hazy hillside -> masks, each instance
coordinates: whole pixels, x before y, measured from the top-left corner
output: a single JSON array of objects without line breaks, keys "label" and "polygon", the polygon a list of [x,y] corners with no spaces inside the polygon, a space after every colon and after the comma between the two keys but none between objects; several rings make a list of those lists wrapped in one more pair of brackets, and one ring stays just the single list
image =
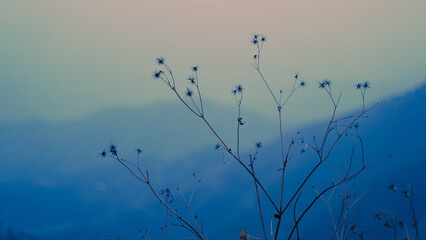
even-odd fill
[{"label": "hazy hillside", "polygon": [[[143,146],[143,163],[150,170],[154,184],[160,189],[167,187],[174,189],[178,186],[185,192],[191,189],[193,171],[202,179],[197,189],[193,207],[202,220],[211,239],[229,239],[236,237],[240,228],[246,228],[256,235],[260,235],[252,182],[237,164],[226,158],[223,165],[221,154],[213,150],[213,144],[217,142],[201,122],[178,104],[160,104],[143,110],[119,110],[103,112],[79,121],[56,124],[33,122],[0,126],[0,188],[2,192],[0,218],[5,226],[20,230],[43,239],[103,239],[107,231],[113,230],[124,239],[135,239],[140,236],[138,230],[150,229],[154,239],[160,234],[164,211],[147,190],[112,160],[99,158],[98,153],[111,142],[116,143],[127,159],[135,159],[135,148]],[[413,92],[381,103],[368,114],[369,118],[362,121],[360,131],[365,141],[368,160],[374,160],[392,153],[393,157],[374,166],[360,177],[357,187],[361,191],[368,188],[368,193],[362,202],[363,206],[359,219],[367,224],[373,212],[379,205],[386,205],[382,199],[392,199],[386,188],[391,181],[396,180],[415,185],[417,204],[420,212],[425,212],[426,192],[426,179],[423,172],[426,167],[425,139],[426,127],[423,123],[426,118],[426,84]],[[259,155],[258,168],[259,174],[265,176],[265,181],[273,190],[279,166],[277,158],[277,141],[272,141],[276,123],[247,112],[243,135],[246,151],[250,151],[255,141],[262,140],[265,146]],[[235,108],[208,104],[207,116],[225,139],[232,142],[235,134]],[[313,164],[308,153],[290,164],[288,186],[297,183],[301,174]],[[320,221],[328,227],[318,223],[318,216],[325,220],[329,218],[321,208],[315,208],[316,214],[312,214],[301,226],[310,229],[317,227],[316,234],[328,234],[329,221]],[[308,141],[314,135],[322,133],[323,122],[287,132],[289,137],[299,129]],[[339,145],[335,154],[340,154],[352,145],[350,140],[345,144]],[[317,174],[330,174],[330,169],[337,169],[340,165],[328,165]],[[399,205],[400,201],[396,200],[390,206]],[[315,175],[313,182],[321,178]],[[173,232],[182,232],[175,228]]]},{"label": "hazy hillside", "polygon": [[[148,202],[158,204],[150,197],[141,196],[138,185],[112,159],[101,159],[99,153],[111,143],[117,144],[124,157],[136,159],[135,149],[141,147],[144,151],[143,158],[147,168],[151,171],[160,173],[153,176],[160,184],[171,180],[173,174],[162,174],[183,159],[187,163],[195,166],[180,170],[187,171],[189,177],[195,169],[200,168],[199,161],[193,163],[187,158],[188,153],[206,149],[211,150],[217,141],[200,120],[191,115],[188,110],[177,103],[165,103],[142,109],[113,110],[99,113],[87,118],[71,122],[52,124],[41,122],[33,122],[4,125],[0,126],[0,188],[6,193],[0,201],[6,208],[0,211],[0,220],[7,226],[13,226],[44,237],[49,236],[53,239],[58,239],[58,234],[65,240],[65,232],[79,231],[82,239],[93,239],[90,234],[100,237],[110,228],[121,227],[122,223],[118,224],[120,216],[125,215],[127,220],[129,214],[139,217],[147,214],[135,214],[137,210],[146,210],[142,207]],[[237,110],[231,106],[226,107],[206,102],[206,116],[224,139],[231,141],[235,136],[234,126]],[[246,139],[252,139],[245,147],[251,146],[259,137],[266,141],[275,136],[268,120],[252,112],[242,111],[247,126],[265,126],[261,128],[252,127],[241,135]],[[108,226],[96,227],[106,222],[115,222]],[[78,229],[82,226],[92,226],[82,232]],[[174,172],[177,179],[181,178],[181,172]],[[137,229],[133,229],[131,235],[137,234]],[[216,164],[222,162],[211,157]],[[139,223],[135,224],[136,228],[144,225]],[[154,214],[162,210],[158,207]],[[27,214],[32,217],[23,219]]]}]

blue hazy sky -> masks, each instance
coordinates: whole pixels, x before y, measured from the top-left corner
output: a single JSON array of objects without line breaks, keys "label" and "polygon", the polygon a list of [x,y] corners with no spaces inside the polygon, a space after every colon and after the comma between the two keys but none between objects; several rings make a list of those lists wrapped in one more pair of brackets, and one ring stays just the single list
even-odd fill
[{"label": "blue hazy sky", "polygon": [[180,81],[177,86],[184,92],[190,65],[200,65],[200,83],[205,98],[213,102],[234,103],[229,91],[235,84],[242,83],[246,90],[244,106],[269,115],[275,114],[274,107],[265,87],[250,65],[255,48],[249,43],[252,32],[265,33],[268,38],[263,54],[263,70],[275,92],[281,89],[288,92],[295,71],[308,82],[308,90],[296,96],[289,110],[293,122],[304,122],[324,117],[325,113],[315,111],[320,103],[328,104],[326,97],[321,98],[316,88],[317,81],[326,78],[332,78],[337,90],[345,91],[342,105],[346,110],[359,106],[359,97],[353,90],[353,84],[359,81],[368,80],[374,84],[367,101],[373,102],[403,92],[420,84],[426,78],[426,14],[426,2],[422,0],[341,1],[337,0],[267,1],[238,0],[234,1],[147,1],[143,0],[105,1],[51,1],[47,0],[33,1],[3,0],[0,9],[0,123],[36,119],[56,122],[80,117],[111,108],[147,106],[160,101],[174,100],[169,91],[161,84],[150,77],[157,67],[154,62],[156,56],[165,56]]}]

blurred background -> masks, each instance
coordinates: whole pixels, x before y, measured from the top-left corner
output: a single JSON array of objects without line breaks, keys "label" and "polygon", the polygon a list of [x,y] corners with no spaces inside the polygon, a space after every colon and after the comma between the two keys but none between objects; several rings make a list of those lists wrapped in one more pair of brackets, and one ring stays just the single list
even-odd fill
[{"label": "blurred background", "polygon": [[[343,93],[338,116],[360,113],[362,106],[361,96],[354,86],[358,82],[371,81],[366,98],[367,107],[379,103],[360,124],[360,132],[365,142],[367,159],[373,161],[388,155],[394,155],[367,170],[356,183],[357,193],[367,192],[360,202],[357,221],[386,234],[393,234],[374,217],[376,209],[390,209],[408,215],[409,206],[401,194],[387,189],[390,183],[398,181],[414,186],[417,215],[425,214],[425,144],[426,56],[425,1],[340,1],[334,0],[320,1],[221,1],[131,1],[54,1],[44,0],[28,2],[3,0],[0,4],[0,192],[0,239],[102,239],[115,234],[124,239],[138,239],[147,228],[153,240],[161,237],[165,211],[146,187],[135,180],[114,160],[99,157],[99,153],[113,142],[126,159],[136,160],[135,148],[141,148],[143,164],[150,172],[158,190],[179,187],[185,193],[191,193],[193,172],[203,180],[198,184],[193,205],[211,239],[235,239],[243,227],[256,236],[261,236],[253,186],[247,174],[233,161],[214,150],[217,141],[200,120],[193,116],[159,80],[151,76],[160,67],[155,62],[156,57],[164,57],[176,76],[178,92],[184,93],[191,73],[190,66],[199,65],[200,86],[205,104],[206,116],[218,132],[231,146],[235,145],[235,121],[237,110],[231,91],[238,83],[244,86],[242,112],[246,123],[242,130],[242,150],[245,156],[254,151],[254,143],[262,140],[264,147],[259,154],[259,172],[271,189],[278,185],[279,147],[276,108],[268,90],[251,65],[256,49],[250,42],[253,33],[265,34],[267,38],[262,53],[262,71],[276,95],[281,89],[285,95],[290,93],[295,73],[308,84],[293,96],[284,112],[284,130],[287,142],[299,130],[307,141],[324,131],[332,110],[329,98],[318,87],[318,81],[331,78],[334,94]],[[319,235],[330,238],[332,223],[324,204],[320,201],[300,227],[316,231],[305,231],[306,239]],[[313,154],[308,152],[290,164],[289,185],[298,183],[298,176],[310,169]],[[324,167],[312,181],[311,186],[323,176],[341,167],[338,161],[353,144],[352,140],[345,139],[335,152],[336,162]],[[170,239],[179,239],[187,235],[183,230],[171,229]]]}]

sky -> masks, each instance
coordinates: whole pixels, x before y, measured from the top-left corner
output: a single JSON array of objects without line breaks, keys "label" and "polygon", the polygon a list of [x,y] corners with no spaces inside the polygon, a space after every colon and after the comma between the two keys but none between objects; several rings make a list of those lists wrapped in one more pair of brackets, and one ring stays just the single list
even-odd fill
[{"label": "sky", "polygon": [[319,104],[329,104],[328,99],[317,91],[317,82],[325,77],[332,80],[337,92],[343,91],[342,107],[349,110],[360,106],[360,98],[353,89],[355,83],[366,80],[371,81],[373,87],[367,98],[369,103],[400,94],[421,84],[426,79],[426,14],[426,2],[422,0],[398,1],[394,0],[356,1],[326,0],[270,1],[236,0],[232,1],[219,0],[215,1],[187,0],[178,1],[112,0],[97,1],[91,0],[59,1],[54,0],[26,1],[2,0],[0,10],[0,123],[36,120],[60,122],[76,119],[113,108],[137,108],[175,99],[166,87],[151,77],[156,68],[155,58],[162,56],[173,69],[178,81],[178,88],[182,93],[187,85],[186,79],[190,73],[189,66],[200,65],[200,86],[205,99],[224,104],[233,104],[233,99],[229,92],[237,84],[242,84],[246,92],[243,106],[273,117],[275,113],[273,102],[261,80],[250,65],[255,49],[250,40],[253,33],[265,34],[267,38],[262,57],[262,70],[276,94],[281,88],[286,95],[291,87],[293,75],[297,72],[309,84],[304,93],[296,94],[289,109],[293,122],[310,122],[329,114],[317,111]]}]

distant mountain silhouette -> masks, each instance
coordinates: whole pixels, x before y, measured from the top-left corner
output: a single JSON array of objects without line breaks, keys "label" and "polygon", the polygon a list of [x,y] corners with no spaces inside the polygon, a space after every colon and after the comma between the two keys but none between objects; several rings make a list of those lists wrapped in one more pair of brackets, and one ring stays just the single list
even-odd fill
[{"label": "distant mountain silhouette", "polygon": [[[426,145],[426,127],[424,123],[426,119],[426,85],[424,84],[417,89],[400,96],[381,102],[367,113],[368,118],[360,120],[360,126],[359,130],[365,145],[367,162],[378,160],[391,154],[392,156],[370,167],[357,180],[357,193],[368,191],[360,202],[360,209],[358,213],[358,219],[355,223],[383,231],[385,239],[393,237],[392,232],[388,230],[373,217],[376,210],[381,209],[392,211],[399,211],[400,217],[408,215],[408,201],[402,196],[401,192],[395,193],[387,188],[391,182],[398,182],[414,186],[415,196],[414,200],[417,207],[417,214],[425,214],[426,210],[424,203],[426,199],[426,177],[424,173],[426,166],[426,153],[423,149]],[[359,148],[357,141],[350,140],[350,135],[336,147],[332,161],[320,169],[312,179],[311,185],[317,182],[324,181],[324,176],[333,176],[335,171],[342,169],[341,161],[344,157],[344,152],[350,152],[352,145],[356,143]],[[289,164],[287,186],[297,186],[305,172],[312,167],[316,158],[307,154]],[[313,135],[322,136],[327,122],[307,126],[303,132],[307,142]],[[318,224],[318,215],[324,216],[328,223],[332,224],[328,212],[318,210],[318,213],[306,218],[304,225],[306,229]],[[325,238],[331,229],[329,224],[328,227],[319,227],[315,233],[310,235],[311,231],[306,231],[305,238],[310,239],[316,238],[323,233]],[[276,144],[264,149],[265,159],[272,159],[271,152],[279,147],[277,140]],[[263,169],[264,173],[272,171],[267,166],[272,164],[269,160]],[[426,236],[426,227],[423,225],[423,235]],[[321,201],[317,204],[325,206]],[[340,203],[336,201],[338,207]],[[304,129],[295,129],[295,131]]]},{"label": "distant mountain silhouette", "polygon": [[[0,142],[2,149],[0,156],[3,160],[1,163],[3,171],[6,170],[0,178],[9,179],[20,172],[25,176],[34,175],[34,169],[51,172],[47,167],[64,174],[73,173],[95,167],[99,167],[97,162],[92,160],[111,143],[117,144],[121,152],[133,155],[135,148],[142,148],[146,159],[153,158],[165,163],[175,161],[190,152],[209,147],[213,147],[217,140],[200,119],[194,116],[179,103],[163,103],[141,109],[119,109],[101,112],[80,120],[53,124],[42,122],[34,122],[0,125]],[[231,106],[226,107],[206,102],[206,117],[217,130],[223,138],[230,142],[234,142],[235,137],[236,109]],[[245,139],[252,139],[243,149],[251,145],[260,138],[264,140],[270,140],[275,136],[269,120],[252,112],[243,110],[243,116],[248,130],[241,133]],[[12,176],[6,174],[12,170],[16,170]],[[259,124],[263,128],[258,128]]]},{"label": "distant mountain silhouette", "polygon": [[[174,189],[178,186],[185,191],[191,189],[193,171],[202,179],[196,192],[193,208],[197,213],[211,239],[228,239],[236,237],[240,229],[245,228],[255,235],[261,236],[258,221],[258,213],[254,199],[253,183],[246,173],[232,160],[226,157],[223,165],[221,153],[214,150],[213,146],[217,141],[203,124],[180,105],[166,103],[138,110],[115,110],[102,112],[78,121],[54,124],[40,122],[0,125],[0,191],[2,191],[0,221],[46,240],[55,239],[98,239],[104,237],[107,231],[113,230],[125,240],[139,237],[138,230],[149,229],[153,236],[160,236],[164,217],[162,208],[145,187],[131,177],[124,169],[111,159],[99,158],[98,153],[111,142],[117,144],[123,157],[130,160],[136,159],[135,148],[143,147],[142,165],[150,170],[154,184],[158,190],[167,187]],[[392,195],[386,188],[389,183],[395,180],[414,185],[417,190],[415,197],[420,211],[424,211],[426,180],[423,172],[426,167],[425,138],[426,126],[423,122],[426,118],[426,84],[414,91],[383,102],[369,112],[368,119],[361,121],[360,132],[365,142],[368,160],[375,160],[391,153],[393,157],[377,164],[363,174],[357,184],[358,190],[368,189],[360,216],[361,221],[368,223],[372,212],[380,205],[386,205],[382,199],[393,199]],[[251,112],[242,110],[246,123],[243,134],[245,155],[252,150],[253,143],[261,139],[265,144],[259,155],[257,166],[259,176],[265,176],[264,181],[271,189],[276,188],[279,164],[278,140],[272,138],[276,136],[276,123]],[[207,117],[227,142],[234,143],[236,114],[235,108],[206,103]],[[300,227],[310,229],[305,237],[310,240],[310,233],[327,237],[331,226],[328,221],[329,216],[319,208],[315,208],[312,215],[304,220]],[[312,163],[309,153],[290,163],[287,186],[295,185]],[[293,136],[296,131],[300,130],[307,141],[314,135],[321,134],[325,123],[316,123],[301,129],[294,129],[286,132],[285,136]],[[331,164],[324,167],[312,180],[311,185],[325,174],[330,174],[341,166]],[[336,149],[336,157],[351,146],[352,140]],[[175,229],[177,239],[182,231]],[[318,216],[325,220],[318,224]],[[399,207],[400,200],[394,200]]]},{"label": "distant mountain silhouette", "polygon": [[[143,148],[143,165],[154,172],[163,171],[152,178],[159,178],[160,184],[164,180],[168,180],[172,174],[163,174],[165,169],[191,153],[200,149],[212,149],[217,140],[202,123],[179,103],[160,103],[143,109],[119,109],[101,112],[80,120],[61,123],[32,122],[0,125],[0,189],[8,193],[0,202],[7,208],[0,212],[0,220],[8,221],[7,224],[17,223],[17,227],[25,229],[32,225],[42,235],[52,235],[52,239],[59,239],[55,233],[62,229],[65,233],[72,224],[77,224],[74,219],[80,217],[86,219],[90,218],[86,213],[74,210],[92,206],[90,211],[99,211],[103,217],[107,214],[101,204],[84,206],[85,201],[106,201],[110,204],[129,201],[130,208],[155,201],[150,197],[141,200],[138,184],[111,159],[102,159],[98,154],[111,143],[118,144],[118,148],[123,157],[132,160],[136,159],[135,148]],[[235,141],[236,108],[205,102],[205,116],[226,141]],[[275,132],[267,126],[273,125],[267,119],[243,108],[242,113],[247,126],[252,128],[242,133],[242,137],[251,141],[241,149],[249,147],[260,138],[264,140],[273,139]],[[29,211],[36,217],[22,221],[15,215],[17,211],[23,213]],[[188,167],[189,177],[200,165]],[[179,179],[179,173],[174,171],[176,178]],[[54,222],[55,218],[64,218]],[[60,239],[68,239],[64,235]],[[120,192],[119,196],[113,189]],[[255,127],[262,125],[262,129]],[[83,203],[79,196],[83,196]]]}]

